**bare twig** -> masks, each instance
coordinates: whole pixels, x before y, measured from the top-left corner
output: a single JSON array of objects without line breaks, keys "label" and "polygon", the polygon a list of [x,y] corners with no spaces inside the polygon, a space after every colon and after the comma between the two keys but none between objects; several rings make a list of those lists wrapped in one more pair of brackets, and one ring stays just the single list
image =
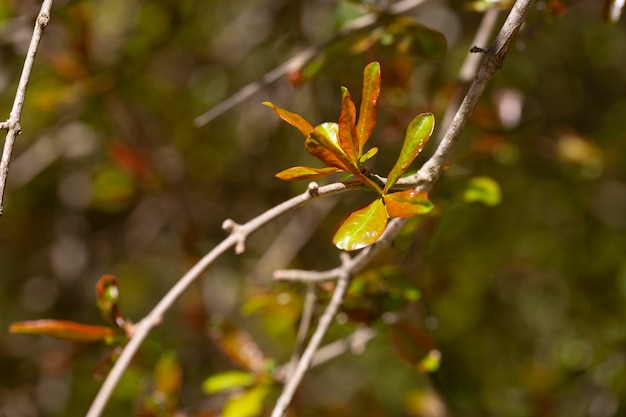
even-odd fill
[{"label": "bare twig", "polygon": [[[205,125],[242,102],[249,98],[262,89],[270,85],[288,73],[302,69],[312,58],[328,47],[359,31],[366,30],[377,25],[381,24],[378,14],[370,13],[354,20],[348,24],[333,38],[319,45],[315,45],[307,48],[297,54],[282,64],[263,75],[260,80],[247,84],[235,93],[195,119],[194,124],[199,127]],[[426,2],[428,0],[403,0],[390,6],[388,12],[392,14],[402,14]]]},{"label": "bare twig", "polygon": [[8,130],[4,145],[2,156],[0,163],[0,215],[2,214],[3,208],[4,194],[11,156],[15,139],[21,132],[20,120],[26,92],[35,58],[41,39],[43,31],[49,22],[52,0],[44,0],[34,26],[33,35],[27,53],[10,116],[8,120],[0,124],[0,128]]},{"label": "bare twig", "polygon": [[309,368],[314,356],[333,320],[342,302],[348,287],[350,280],[350,274],[343,274],[338,278],[336,287],[332,297],[323,314],[320,318],[316,329],[307,347],[303,353],[293,373],[285,385],[273,411],[270,417],[282,417],[290,403],[304,375]]},{"label": "bare twig", "polygon": [[309,283],[306,287],[306,292],[301,317],[291,358],[287,374],[287,379],[291,378],[293,372],[297,364],[310,328],[312,323],[315,304],[317,300],[316,291],[315,293],[316,288],[313,283]]},{"label": "bare twig", "polygon": [[245,249],[245,241],[253,233],[272,220],[318,197],[332,195],[346,191],[360,188],[360,184],[356,182],[345,182],[319,186],[315,183],[311,183],[305,192],[282,203],[256,217],[244,224],[240,225],[231,220],[224,221],[223,228],[231,234],[200,260],[174,285],[154,308],[134,327],[134,331],[120,356],[101,387],[88,412],[86,417],[96,417],[101,415],[116,385],[140,346],[147,336],[151,329],[160,323],[163,316],[175,301],[218,257],[231,248],[235,248],[236,253],[241,254]]}]

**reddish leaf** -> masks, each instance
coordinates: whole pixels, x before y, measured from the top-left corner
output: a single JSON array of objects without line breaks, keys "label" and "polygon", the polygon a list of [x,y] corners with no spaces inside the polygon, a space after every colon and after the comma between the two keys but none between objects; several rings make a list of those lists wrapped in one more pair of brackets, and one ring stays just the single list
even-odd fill
[{"label": "reddish leaf", "polygon": [[390,217],[397,218],[395,217],[406,218],[428,213],[434,208],[433,204],[428,200],[428,196],[425,191],[409,190],[384,195],[383,199]]},{"label": "reddish leaf", "polygon": [[382,199],[376,199],[375,201],[351,213],[342,223],[333,238],[333,243],[340,249],[348,251],[356,250],[370,245],[379,239],[385,230],[388,219],[387,212],[383,203]]},{"label": "reddish leaf", "polygon": [[116,330],[108,327],[84,325],[79,323],[69,321],[57,320],[35,320],[33,321],[27,321],[12,323],[9,329],[10,333],[20,333],[27,334],[44,335],[62,339],[86,342],[105,341],[109,341],[118,334]]},{"label": "reddish leaf", "polygon": [[430,113],[422,113],[412,120],[407,130],[404,143],[398,159],[388,176],[386,184],[383,191],[386,193],[397,181],[401,177],[425,146],[434,128],[434,116]]},{"label": "reddish leaf", "polygon": [[315,130],[308,137],[305,142],[305,147],[310,154],[316,157],[329,166],[337,168],[354,174],[360,172],[358,168],[349,158],[342,149],[338,148],[326,135]]},{"label": "reddish leaf", "polygon": [[378,62],[374,62],[367,65],[364,71],[364,75],[362,97],[359,113],[359,117],[356,130],[359,144],[359,156],[362,152],[365,145],[372,133],[376,124],[377,110],[377,106],[381,85],[381,81],[380,66]]},{"label": "reddish leaf", "polygon": [[276,177],[283,180],[306,180],[318,178],[326,176],[339,171],[339,169],[334,167],[322,168],[319,169],[317,168],[299,166],[297,167],[292,167],[275,174]]},{"label": "reddish leaf", "polygon": [[435,371],[438,367],[441,356],[440,352],[437,350],[432,338],[419,327],[405,320],[401,320],[389,325],[388,330],[388,335],[392,346],[397,355],[416,370],[422,372],[430,372]]},{"label": "reddish leaf", "polygon": [[355,165],[360,155],[356,129],[356,108],[349,92],[345,87],[342,87],[342,105],[338,123],[339,127],[338,136],[340,146],[347,156],[353,161]]},{"label": "reddish leaf", "polygon": [[97,295],[97,304],[103,318],[107,321],[123,329],[125,326],[125,320],[119,312],[117,304],[119,295],[118,284],[116,278],[111,275],[104,275],[99,280],[96,287]]},{"label": "reddish leaf", "polygon": [[257,373],[261,373],[265,371],[268,363],[267,359],[251,335],[231,322],[227,321],[220,321],[211,331],[211,335],[222,351],[235,363],[247,370]]},{"label": "reddish leaf", "polygon": [[311,124],[308,122],[301,116],[295,113],[290,112],[276,106],[270,102],[263,102],[263,104],[267,106],[272,108],[280,118],[295,127],[300,130],[302,134],[306,137],[314,130]]}]

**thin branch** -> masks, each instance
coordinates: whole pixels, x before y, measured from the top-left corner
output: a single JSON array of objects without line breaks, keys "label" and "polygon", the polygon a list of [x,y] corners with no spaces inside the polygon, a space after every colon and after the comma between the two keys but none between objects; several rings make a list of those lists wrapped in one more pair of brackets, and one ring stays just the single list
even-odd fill
[{"label": "thin branch", "polygon": [[2,215],[3,207],[4,195],[12,152],[15,139],[21,132],[20,120],[26,92],[33,66],[35,57],[40,43],[43,31],[49,22],[51,9],[53,0],[44,0],[34,26],[33,34],[29,46],[9,119],[1,124],[0,128],[8,130],[4,145],[2,156],[0,162],[0,215]]},{"label": "thin branch", "polygon": [[312,283],[307,285],[301,317],[297,333],[294,347],[287,374],[287,379],[291,378],[292,374],[295,369],[303,347],[312,323],[315,304],[317,300],[316,291],[315,293],[316,286]]},{"label": "thin branch", "polygon": [[[198,128],[205,125],[276,81],[287,74],[296,71],[301,70],[308,62],[322,51],[332,45],[359,31],[367,30],[382,23],[377,13],[371,13],[355,19],[344,27],[335,37],[321,44],[308,47],[280,65],[271,70],[262,76],[260,80],[247,84],[235,93],[195,119],[194,123]],[[426,2],[428,0],[403,0],[390,6],[388,12],[392,14],[402,14]]]},{"label": "thin branch", "polygon": [[359,183],[352,181],[319,186],[315,183],[309,184],[307,191],[276,206],[256,217],[244,224],[240,225],[231,220],[224,221],[223,228],[231,234],[201,259],[171,288],[154,308],[138,323],[134,327],[131,335],[120,356],[101,387],[86,416],[91,417],[96,417],[100,416],[118,382],[132,359],[152,328],[158,325],[161,321],[163,316],[177,299],[215,260],[229,249],[234,247],[236,253],[241,254],[245,249],[245,241],[251,234],[278,217],[319,197],[332,195],[362,187]]},{"label": "thin branch", "polygon": [[350,274],[343,274],[337,281],[336,287],[331,299],[319,321],[318,325],[307,347],[303,353],[291,377],[287,382],[281,394],[270,417],[283,417],[304,375],[311,365],[312,360],[333,320],[342,302],[348,287],[350,280]]}]

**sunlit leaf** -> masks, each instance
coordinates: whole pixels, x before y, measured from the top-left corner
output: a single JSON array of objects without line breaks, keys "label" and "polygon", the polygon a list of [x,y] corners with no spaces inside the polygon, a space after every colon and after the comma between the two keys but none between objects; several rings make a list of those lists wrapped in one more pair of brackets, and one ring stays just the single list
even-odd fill
[{"label": "sunlit leaf", "polygon": [[374,156],[378,153],[378,148],[376,147],[374,147],[369,150],[363,155],[359,158],[358,164],[361,165]]},{"label": "sunlit leaf", "polygon": [[284,109],[277,107],[273,103],[269,102],[263,102],[263,104],[267,106],[272,108],[280,118],[298,129],[306,137],[314,130],[312,125],[308,122],[301,116],[295,113],[290,112]]},{"label": "sunlit leaf", "polygon": [[429,200],[426,191],[408,190],[384,195],[384,202],[390,217],[395,218],[407,218],[428,213],[433,209],[433,205]]},{"label": "sunlit leaf", "polygon": [[170,351],[171,352],[166,352],[161,355],[154,369],[154,378],[155,390],[163,394],[170,396],[177,396],[181,388],[182,376],[182,370],[175,353]]},{"label": "sunlit leaf", "polygon": [[18,333],[39,335],[43,335],[61,339],[71,340],[85,342],[110,341],[118,334],[115,329],[108,327],[86,325],[70,321],[56,320],[45,319],[45,320],[24,321],[11,324],[9,330],[12,333]]},{"label": "sunlit leaf", "polygon": [[97,297],[97,304],[101,314],[104,319],[109,322],[116,325],[122,329],[125,327],[125,320],[119,312],[117,304],[119,296],[119,291],[117,279],[111,275],[104,275],[99,280],[96,287]]},{"label": "sunlit leaf", "polygon": [[342,148],[345,153],[355,164],[359,156],[359,145],[356,130],[356,107],[347,88],[342,87],[342,105],[338,123],[339,127],[338,135],[340,147]]},{"label": "sunlit leaf", "polygon": [[251,335],[231,322],[223,320],[215,324],[211,329],[210,335],[224,353],[235,363],[245,369],[257,373],[262,373],[267,367],[268,360]]},{"label": "sunlit leaf", "polygon": [[203,383],[202,387],[204,392],[208,394],[212,394],[236,388],[240,388],[247,387],[254,384],[257,380],[257,376],[253,373],[242,371],[235,371],[222,372],[208,377]]},{"label": "sunlit leaf", "polygon": [[434,343],[431,337],[418,326],[407,320],[400,320],[394,323],[388,325],[388,335],[393,349],[396,354],[415,369],[420,372],[430,372],[435,371],[438,367],[441,356]]},{"label": "sunlit leaf", "polygon": [[469,180],[466,188],[463,194],[464,201],[469,202],[479,202],[489,206],[495,206],[499,204],[501,200],[501,192],[499,184],[496,181],[489,177],[483,176],[475,177]]},{"label": "sunlit leaf", "polygon": [[275,174],[276,177],[283,180],[306,180],[318,178],[326,176],[339,171],[339,169],[334,167],[320,168],[316,168],[299,166],[297,167],[292,167]]},{"label": "sunlit leaf", "polygon": [[380,238],[384,231],[388,220],[387,212],[381,198],[351,213],[342,223],[333,238],[333,243],[340,249],[348,251],[356,250],[370,245]]},{"label": "sunlit leaf", "polygon": [[378,62],[374,62],[367,65],[364,71],[362,98],[357,126],[357,134],[359,145],[359,154],[361,154],[365,145],[372,133],[376,124],[377,112],[377,106],[381,85],[381,81],[380,66]]},{"label": "sunlit leaf", "polygon": [[434,128],[434,116],[430,113],[422,113],[413,119],[409,125],[399,157],[388,176],[386,185],[383,192],[387,192],[405,172],[417,156],[423,149],[431,135]]},{"label": "sunlit leaf", "polygon": [[259,385],[248,390],[228,400],[223,409],[220,417],[254,417],[260,415],[263,410],[263,405],[267,396],[271,391],[271,387],[267,385]]},{"label": "sunlit leaf", "polygon": [[319,159],[327,165],[333,167],[352,173],[359,172],[358,168],[342,150],[325,135],[316,130],[313,130],[305,141],[305,147],[308,152]]}]

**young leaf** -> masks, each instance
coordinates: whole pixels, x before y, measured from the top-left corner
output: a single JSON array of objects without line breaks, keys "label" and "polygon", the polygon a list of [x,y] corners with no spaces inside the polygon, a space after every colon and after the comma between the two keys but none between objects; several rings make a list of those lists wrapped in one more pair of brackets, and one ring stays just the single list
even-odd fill
[{"label": "young leaf", "polygon": [[430,212],[434,206],[428,199],[428,195],[425,191],[409,190],[387,194],[383,197],[385,205],[390,217],[395,218],[407,218],[423,214]]},{"label": "young leaf", "polygon": [[18,333],[40,335],[44,335],[56,338],[84,342],[108,341],[118,334],[116,330],[108,327],[85,325],[75,322],[59,320],[35,320],[33,321],[24,321],[11,324],[9,330],[12,333]]},{"label": "young leaf", "polygon": [[365,144],[371,135],[376,124],[377,110],[377,106],[381,85],[381,81],[380,66],[378,62],[374,62],[367,65],[364,71],[363,89],[358,121],[356,130],[359,144],[358,150],[360,155]]},{"label": "young leaf", "polygon": [[340,146],[348,157],[355,162],[360,155],[356,129],[356,107],[347,88],[342,87],[342,105],[338,123],[339,127],[338,136]]},{"label": "young leaf", "polygon": [[388,215],[382,200],[379,198],[373,202],[351,213],[342,223],[333,237],[333,244],[340,249],[348,251],[357,250],[370,245],[380,238],[384,231],[388,220]]},{"label": "young leaf", "polygon": [[97,304],[103,318],[110,323],[115,324],[122,329],[125,327],[125,320],[120,313],[117,304],[119,296],[119,292],[117,280],[113,275],[104,275],[99,280],[96,287],[97,297]]},{"label": "young leaf", "polygon": [[406,135],[405,140],[398,159],[388,176],[386,184],[383,191],[386,193],[397,181],[401,177],[425,146],[434,128],[434,116],[430,113],[422,113],[413,119],[409,125]]},{"label": "young leaf", "polygon": [[358,168],[344,152],[344,151],[333,143],[325,134],[321,133],[317,130],[313,130],[305,141],[305,147],[308,152],[319,159],[327,165],[333,167],[355,174],[355,173],[360,172]]},{"label": "young leaf", "polygon": [[254,417],[260,415],[263,410],[263,404],[267,396],[271,391],[271,387],[268,385],[260,385],[252,388],[239,395],[228,400],[221,413],[221,417]]},{"label": "young leaf", "polygon": [[306,180],[318,178],[326,176],[339,171],[339,169],[334,167],[322,168],[319,169],[317,168],[299,166],[297,167],[292,167],[275,174],[276,177],[283,180]]},{"label": "young leaf", "polygon": [[301,116],[295,113],[290,112],[276,106],[270,102],[263,102],[263,104],[267,106],[272,108],[280,118],[298,129],[306,137],[314,130],[311,124],[308,122]]},{"label": "young leaf", "polygon": [[378,153],[378,148],[376,147],[372,147],[374,148],[369,149],[367,153],[361,156],[358,161],[359,166],[360,166],[368,160],[370,159]]},{"label": "young leaf", "polygon": [[212,394],[237,388],[247,387],[254,384],[257,380],[257,376],[253,373],[242,371],[235,370],[231,371],[228,371],[213,375],[209,377],[203,382],[202,387],[203,391],[208,394]]},{"label": "young leaf", "polygon": [[491,178],[486,176],[478,176],[480,177],[475,177],[469,180],[466,190],[464,191],[463,198],[467,203],[475,202],[479,202],[489,206],[495,206],[499,204],[501,200],[501,190],[499,184]]}]

